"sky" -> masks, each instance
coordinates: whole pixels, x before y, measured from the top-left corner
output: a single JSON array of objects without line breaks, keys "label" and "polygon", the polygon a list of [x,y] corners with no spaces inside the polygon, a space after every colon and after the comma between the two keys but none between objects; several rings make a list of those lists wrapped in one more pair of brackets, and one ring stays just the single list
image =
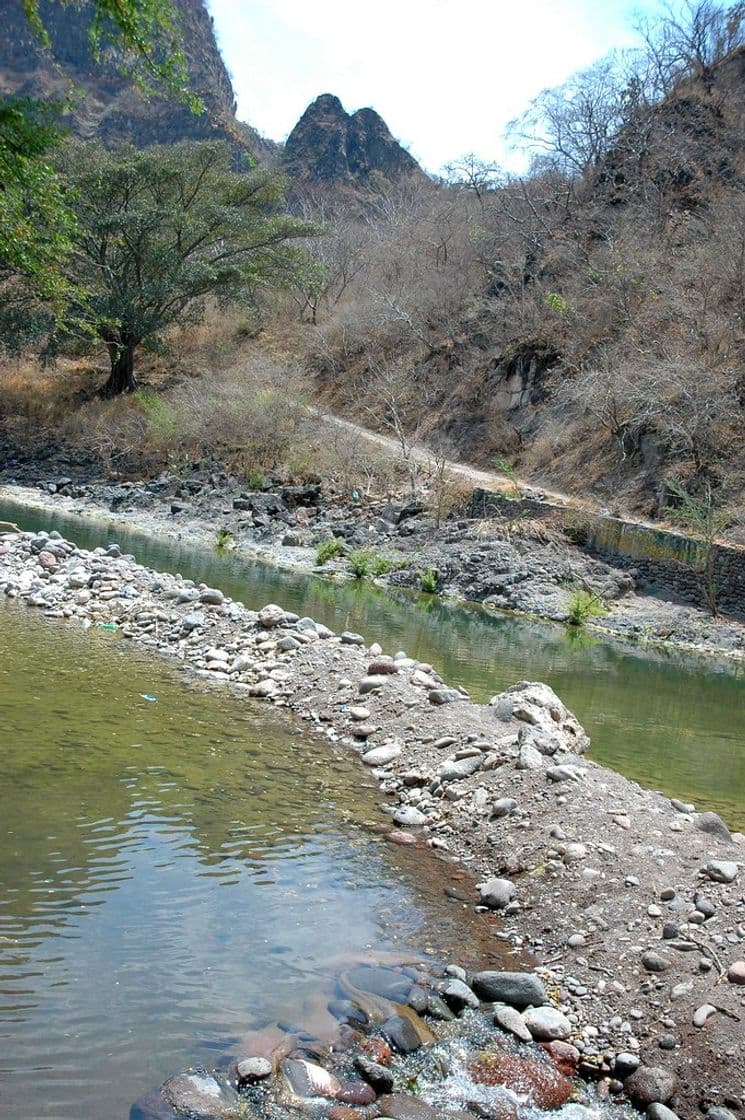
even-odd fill
[{"label": "sky", "polygon": [[522,160],[503,140],[504,128],[542,89],[562,83],[570,74],[593,63],[612,49],[636,45],[635,19],[659,11],[659,0],[373,0],[363,4],[350,0],[208,0],[222,54],[233,80],[240,118],[274,141],[283,141],[310,102],[321,93],[336,93],[349,113],[368,105],[378,111],[394,135],[431,174],[469,152],[487,162],[520,171]]}]

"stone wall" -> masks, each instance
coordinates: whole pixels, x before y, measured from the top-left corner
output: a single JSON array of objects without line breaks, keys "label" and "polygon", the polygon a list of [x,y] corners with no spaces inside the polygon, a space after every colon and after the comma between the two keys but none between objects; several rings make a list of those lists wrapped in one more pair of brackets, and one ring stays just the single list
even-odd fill
[{"label": "stone wall", "polygon": [[[538,520],[560,525],[571,539],[586,552],[604,559],[623,570],[634,570],[640,591],[671,593],[689,602],[705,606],[701,588],[701,573],[706,565],[705,545],[679,533],[647,525],[630,522],[603,514],[578,510],[531,498],[513,499],[491,491],[476,489],[472,496],[469,511],[471,517],[503,519],[507,521]],[[723,545],[715,545],[712,557],[718,588],[718,602],[729,610],[745,616],[745,549]]]}]

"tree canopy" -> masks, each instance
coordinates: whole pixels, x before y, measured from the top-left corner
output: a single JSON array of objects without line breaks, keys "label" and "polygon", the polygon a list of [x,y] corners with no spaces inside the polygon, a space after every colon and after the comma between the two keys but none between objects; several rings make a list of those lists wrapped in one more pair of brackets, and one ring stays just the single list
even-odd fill
[{"label": "tree canopy", "polygon": [[60,159],[76,222],[73,249],[62,271],[75,294],[71,306],[72,320],[106,343],[112,371],[103,393],[112,396],[135,390],[134,354],[143,341],[153,341],[172,324],[200,317],[208,295],[223,300],[254,300],[260,287],[287,284],[305,257],[291,242],[315,232],[315,227],[283,212],[283,180],[267,169],[233,172],[229,145],[218,141],[108,152],[92,145],[70,144]]}]

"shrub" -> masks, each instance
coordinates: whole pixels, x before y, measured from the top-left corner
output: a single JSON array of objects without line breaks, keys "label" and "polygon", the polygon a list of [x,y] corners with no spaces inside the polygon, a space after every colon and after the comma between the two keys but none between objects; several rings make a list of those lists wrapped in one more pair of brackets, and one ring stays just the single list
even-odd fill
[{"label": "shrub", "polygon": [[233,532],[226,528],[218,528],[216,535],[216,542],[215,547],[217,552],[222,553],[230,550],[234,545],[235,541]]},{"label": "shrub", "polygon": [[362,579],[366,578],[372,574],[374,559],[374,555],[366,550],[359,549],[351,552],[348,559],[352,574],[355,579]]},{"label": "shrub", "polygon": [[345,546],[344,541],[339,538],[333,537],[319,543],[317,547],[316,556],[317,565],[322,565],[334,558],[343,554],[345,550]]},{"label": "shrub", "polygon": [[601,617],[606,613],[606,609],[599,597],[593,593],[585,590],[578,590],[573,593],[568,610],[567,621],[572,626],[580,627],[588,620],[595,617]]},{"label": "shrub", "polygon": [[433,594],[437,591],[438,579],[437,573],[434,569],[430,568],[425,571],[421,572],[419,578],[421,590],[426,593]]}]

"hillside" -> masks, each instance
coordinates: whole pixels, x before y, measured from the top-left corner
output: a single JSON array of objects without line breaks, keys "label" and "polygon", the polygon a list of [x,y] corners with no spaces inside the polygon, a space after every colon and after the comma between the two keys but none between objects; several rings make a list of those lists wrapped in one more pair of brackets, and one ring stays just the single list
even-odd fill
[{"label": "hillside", "polygon": [[448,454],[484,466],[506,455],[520,473],[538,482],[658,517],[670,503],[669,478],[695,489],[707,481],[725,494],[737,520],[743,520],[745,469],[745,49],[738,48],[720,62],[706,81],[692,74],[678,79],[664,97],[635,106],[605,153],[576,175],[547,160],[537,162],[531,175],[492,186],[466,176],[449,186],[408,182],[370,199],[364,215],[364,266],[342,299],[318,318],[318,337],[308,350],[307,363],[322,393],[334,406],[383,427],[403,426]]},{"label": "hillside", "polygon": [[21,0],[0,0],[3,35],[0,39],[0,94],[41,98],[62,97],[73,92],[74,104],[64,123],[82,138],[98,138],[108,146],[127,141],[137,146],[178,141],[222,138],[268,162],[276,158],[276,146],[235,117],[235,101],[230,78],[217,47],[212,20],[202,0],[175,0],[182,22],[184,48],[193,88],[207,107],[205,114],[195,114],[171,97],[144,97],[111,58],[96,62],[92,57],[87,36],[90,25],[90,9],[83,7],[61,7],[48,0],[41,0],[40,13],[51,39],[51,52],[42,48],[28,27]]}]

